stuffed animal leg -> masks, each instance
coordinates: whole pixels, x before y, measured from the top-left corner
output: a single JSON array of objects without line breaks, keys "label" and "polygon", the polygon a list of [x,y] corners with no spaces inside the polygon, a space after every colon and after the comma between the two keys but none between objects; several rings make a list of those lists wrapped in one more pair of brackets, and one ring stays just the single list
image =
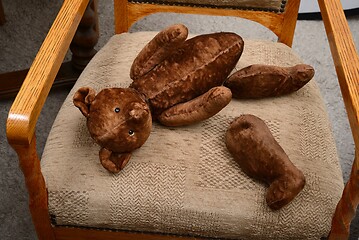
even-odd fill
[{"label": "stuffed animal leg", "polygon": [[278,210],[293,200],[303,188],[305,184],[305,178],[303,174],[289,159],[287,155],[272,135],[264,121],[257,117],[252,115],[241,115],[232,122],[226,133],[225,138],[227,148],[241,168],[247,175],[256,179],[261,180],[269,184],[266,196],[266,202],[271,209]]},{"label": "stuffed animal leg", "polygon": [[304,64],[300,64],[290,67],[283,67],[268,65],[254,64],[240,70],[231,75],[225,82],[224,85],[231,89],[234,97],[237,98],[257,98],[274,97],[291,93],[300,89],[314,77],[314,70],[311,66]]},{"label": "stuffed animal leg", "polygon": [[192,100],[184,103],[178,104],[168,109],[163,112],[158,116],[158,120],[164,125],[169,126],[181,126],[193,124],[201,121],[211,117],[217,113],[221,110],[231,101],[232,97],[232,93],[228,88],[221,86],[212,88],[207,92]]},{"label": "stuffed animal leg", "polygon": [[169,27],[163,30],[156,35],[141,51],[137,56],[134,61],[131,67],[130,74],[131,79],[135,80],[141,77],[147,73],[166,58],[171,55],[174,50],[185,41],[188,35],[188,31],[187,27],[181,24],[177,24]]}]

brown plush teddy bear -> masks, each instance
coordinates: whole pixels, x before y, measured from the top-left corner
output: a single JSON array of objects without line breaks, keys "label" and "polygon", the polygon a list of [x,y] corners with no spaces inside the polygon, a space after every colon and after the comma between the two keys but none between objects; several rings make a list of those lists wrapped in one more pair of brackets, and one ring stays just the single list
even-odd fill
[{"label": "brown plush teddy bear", "polygon": [[150,110],[145,100],[136,90],[132,89],[112,88],[104,89],[96,95],[94,89],[83,87],[76,92],[73,98],[74,105],[78,107],[82,113],[87,119],[87,127],[92,138],[102,147],[99,154],[101,164],[109,171],[115,173],[124,168],[131,156],[131,152],[144,144],[151,132],[152,122]]},{"label": "brown plush teddy bear", "polygon": [[[231,100],[235,86],[230,90],[224,82],[235,66],[242,53],[244,44],[242,38],[236,34],[225,32],[202,35],[187,40],[188,30],[184,25],[179,24],[171,26],[157,34],[144,48],[138,55],[134,61],[130,71],[130,76],[133,81],[129,88],[112,88],[103,90],[96,95],[92,89],[85,87],[78,90],[73,97],[74,105],[78,107],[87,119],[87,124],[90,134],[101,147],[100,158],[102,165],[108,170],[115,173],[121,170],[129,160],[132,151],[140,147],[147,139],[151,131],[152,118],[167,126],[180,126],[192,124],[209,118],[217,113],[227,105]],[[286,77],[278,85],[288,80],[289,86],[294,92],[297,88],[292,88],[291,77]],[[306,81],[299,81],[302,86],[312,78],[308,73]],[[243,77],[236,77],[235,81],[243,81]]]}]

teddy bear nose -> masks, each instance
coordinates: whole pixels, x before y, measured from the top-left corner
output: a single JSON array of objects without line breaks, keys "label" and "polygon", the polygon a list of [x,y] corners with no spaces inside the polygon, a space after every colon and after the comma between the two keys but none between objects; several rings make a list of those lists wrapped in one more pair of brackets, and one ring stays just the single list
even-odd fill
[{"label": "teddy bear nose", "polygon": [[130,119],[131,120],[140,123],[146,121],[148,118],[150,113],[148,109],[149,108],[147,108],[141,104],[137,103],[139,104],[134,104],[134,108],[133,109],[129,111]]}]

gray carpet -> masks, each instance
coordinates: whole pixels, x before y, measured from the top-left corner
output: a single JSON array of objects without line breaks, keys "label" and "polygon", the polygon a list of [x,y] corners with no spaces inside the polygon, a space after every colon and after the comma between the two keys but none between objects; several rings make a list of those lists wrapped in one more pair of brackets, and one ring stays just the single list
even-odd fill
[{"label": "gray carpet", "polygon": [[[350,168],[354,155],[354,146],[340,92],[322,21],[306,21],[302,20],[298,22],[293,48],[307,63],[313,65],[316,70],[316,80],[320,87],[328,109],[343,171],[343,177],[346,182],[350,172]],[[22,0],[3,0],[7,23],[0,28],[0,73],[17,70],[29,67],[60,7],[62,1],[38,0],[28,0],[25,5]],[[7,115],[13,99],[0,101],[0,233],[0,239],[10,240],[15,239],[37,239],[31,220],[27,204],[28,199],[22,174],[18,167],[18,163],[15,152],[7,144],[5,132],[5,124]],[[233,31],[245,38],[258,38],[276,40],[275,36],[263,27],[257,24],[244,20],[228,17],[214,17],[191,15],[186,16],[175,14],[159,14],[142,19],[132,27],[130,31],[149,30],[159,30],[173,23],[181,22],[188,26],[191,33],[203,33],[219,31]],[[49,130],[58,110],[69,90],[52,90],[41,114],[37,127],[38,152],[41,155]],[[100,0],[99,7],[100,30],[101,34],[97,49],[102,47],[113,33],[113,5],[112,0]],[[347,17],[358,49],[359,43],[359,16]],[[358,239],[359,233],[359,213],[352,226],[350,239]]]}]

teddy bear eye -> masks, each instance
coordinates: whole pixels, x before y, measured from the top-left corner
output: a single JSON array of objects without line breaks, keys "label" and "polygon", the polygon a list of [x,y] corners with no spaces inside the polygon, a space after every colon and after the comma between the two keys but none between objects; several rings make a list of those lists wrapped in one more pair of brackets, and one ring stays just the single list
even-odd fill
[{"label": "teddy bear eye", "polygon": [[130,136],[133,136],[134,135],[134,131],[133,130],[129,130],[129,132],[128,132]]},{"label": "teddy bear eye", "polygon": [[113,110],[117,113],[121,112],[120,111],[120,108],[117,107]]}]

